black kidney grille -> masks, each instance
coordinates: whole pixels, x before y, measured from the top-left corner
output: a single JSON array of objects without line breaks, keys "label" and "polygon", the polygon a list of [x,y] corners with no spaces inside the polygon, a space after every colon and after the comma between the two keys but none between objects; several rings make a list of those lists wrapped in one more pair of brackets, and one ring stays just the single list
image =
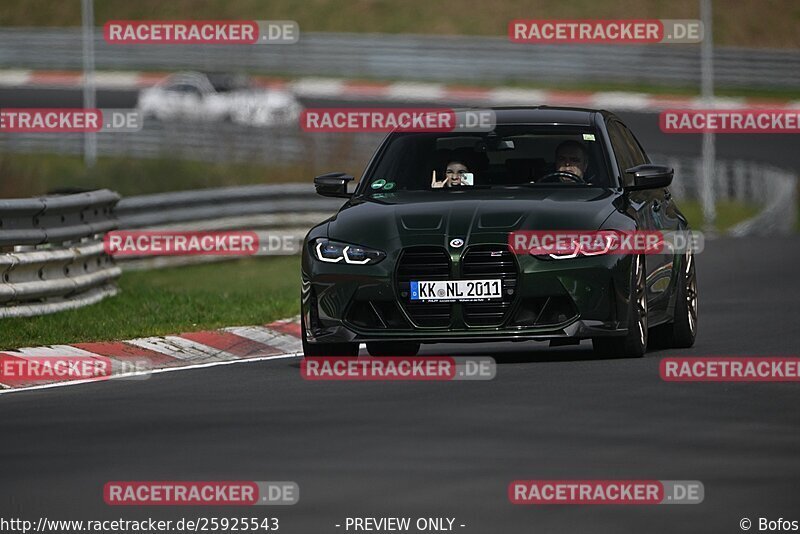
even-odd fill
[{"label": "black kidney grille", "polygon": [[483,302],[463,303],[463,314],[465,323],[471,326],[501,326],[506,319],[516,294],[517,275],[518,271],[516,259],[507,245],[476,245],[470,247],[463,256],[461,270],[464,278],[502,278],[503,290],[503,299]]},{"label": "black kidney grille", "polygon": [[424,327],[446,327],[451,324],[451,303],[421,302],[417,303],[409,301],[410,285],[410,280],[446,280],[450,278],[450,260],[446,251],[442,247],[422,246],[406,248],[402,253],[398,263],[396,278],[401,302],[410,317],[416,325]]},{"label": "black kidney grille", "polygon": [[407,282],[422,274],[432,277],[435,280],[448,278],[450,273],[450,263],[448,255],[443,248],[437,247],[412,247],[404,250],[399,261],[397,274],[399,280],[403,278]]},{"label": "black kidney grille", "polygon": [[464,276],[471,277],[481,276],[488,277],[511,277],[516,279],[517,273],[516,261],[512,252],[504,245],[476,245],[469,248],[464,255],[462,259],[462,272]]}]

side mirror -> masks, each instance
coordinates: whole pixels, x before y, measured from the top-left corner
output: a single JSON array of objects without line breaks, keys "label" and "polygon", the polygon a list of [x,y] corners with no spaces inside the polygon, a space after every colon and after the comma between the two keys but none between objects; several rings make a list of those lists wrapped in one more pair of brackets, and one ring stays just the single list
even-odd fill
[{"label": "side mirror", "polygon": [[355,178],[342,172],[334,172],[315,177],[314,182],[317,193],[323,196],[332,197],[349,198],[353,195],[347,192],[347,184]]},{"label": "side mirror", "polygon": [[672,182],[674,171],[672,168],[660,165],[648,164],[643,164],[626,170],[625,174],[633,176],[633,184],[624,187],[625,190],[631,191],[652,189],[665,188],[669,186]]}]

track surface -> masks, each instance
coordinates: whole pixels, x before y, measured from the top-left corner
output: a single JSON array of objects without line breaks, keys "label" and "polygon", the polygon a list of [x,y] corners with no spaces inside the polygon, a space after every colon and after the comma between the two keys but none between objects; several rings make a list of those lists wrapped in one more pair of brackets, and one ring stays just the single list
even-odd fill
[{"label": "track surface", "polygon": [[[314,383],[301,380],[297,360],[252,363],[158,375],[142,381],[121,381],[14,394],[0,398],[0,517],[67,519],[277,515],[285,533],[345,532],[334,527],[350,515],[454,516],[464,533],[739,532],[740,517],[798,518],[797,496],[800,483],[800,415],[796,409],[799,384],[681,384],[661,382],[658,375],[659,358],[669,355],[795,355],[800,344],[799,277],[800,239],[714,239],[697,261],[700,290],[700,333],[692,350],[651,352],[643,359],[594,360],[589,346],[548,350],[542,343],[477,346],[429,346],[426,354],[490,354],[499,360],[497,378],[490,382],[414,383]],[[187,480],[294,480],[301,486],[300,502],[293,507],[255,508],[109,508],[102,503],[102,485],[109,480]],[[705,502],[697,506],[582,506],[519,507],[509,504],[505,491],[510,480],[525,479],[700,479],[705,485]]]},{"label": "track surface", "polygon": [[[589,345],[551,350],[540,344],[488,346],[432,346],[426,354],[490,354],[501,364],[493,382],[368,384],[303,382],[296,361],[251,363],[152,376],[149,380],[116,382],[16,394],[0,397],[0,517],[68,519],[277,515],[286,533],[336,532],[346,516],[450,516],[467,526],[457,531],[499,534],[523,532],[739,532],[739,518],[800,519],[796,504],[800,479],[800,416],[795,408],[798,384],[668,384],[658,378],[659,357],[670,355],[796,355],[800,346],[798,266],[800,239],[712,240],[698,260],[701,301],[700,334],[693,350],[652,352],[640,360],[594,360]],[[301,502],[294,507],[244,509],[110,508],[102,503],[102,485],[108,480],[295,480],[301,485]],[[505,490],[511,479],[697,479],[705,483],[705,503],[693,506],[616,507],[512,507]],[[756,159],[800,170],[800,153],[792,136],[732,136],[717,136],[718,157]],[[699,155],[699,135],[661,135],[654,114],[620,113],[649,151],[679,155]],[[79,91],[0,89],[0,103],[16,107],[78,107],[81,102]],[[132,107],[137,95],[129,91],[101,91],[97,107]]]}]

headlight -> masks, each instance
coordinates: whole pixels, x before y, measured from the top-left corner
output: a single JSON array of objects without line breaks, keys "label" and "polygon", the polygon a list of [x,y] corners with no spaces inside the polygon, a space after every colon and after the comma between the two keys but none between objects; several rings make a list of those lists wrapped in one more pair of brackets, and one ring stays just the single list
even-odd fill
[{"label": "headlight", "polygon": [[618,247],[620,236],[618,232],[611,230],[601,230],[597,231],[584,233],[592,239],[581,241],[581,235],[566,233],[562,235],[556,235],[553,239],[546,241],[542,239],[544,245],[536,248],[529,249],[530,254],[539,259],[570,259],[578,257],[588,257],[608,254],[612,249]]},{"label": "headlight", "polygon": [[383,260],[386,255],[384,252],[356,245],[333,241],[323,238],[319,238],[312,242],[313,255],[320,261],[328,263],[342,263],[362,265],[370,265],[375,264]]}]

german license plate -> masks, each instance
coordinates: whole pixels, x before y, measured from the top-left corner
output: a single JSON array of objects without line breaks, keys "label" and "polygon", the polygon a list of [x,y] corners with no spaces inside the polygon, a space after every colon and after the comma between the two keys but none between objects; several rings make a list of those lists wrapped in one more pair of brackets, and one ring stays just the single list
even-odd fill
[{"label": "german license plate", "polygon": [[431,281],[410,281],[410,300],[415,301],[479,301],[502,298],[502,280],[498,279],[481,280]]}]

